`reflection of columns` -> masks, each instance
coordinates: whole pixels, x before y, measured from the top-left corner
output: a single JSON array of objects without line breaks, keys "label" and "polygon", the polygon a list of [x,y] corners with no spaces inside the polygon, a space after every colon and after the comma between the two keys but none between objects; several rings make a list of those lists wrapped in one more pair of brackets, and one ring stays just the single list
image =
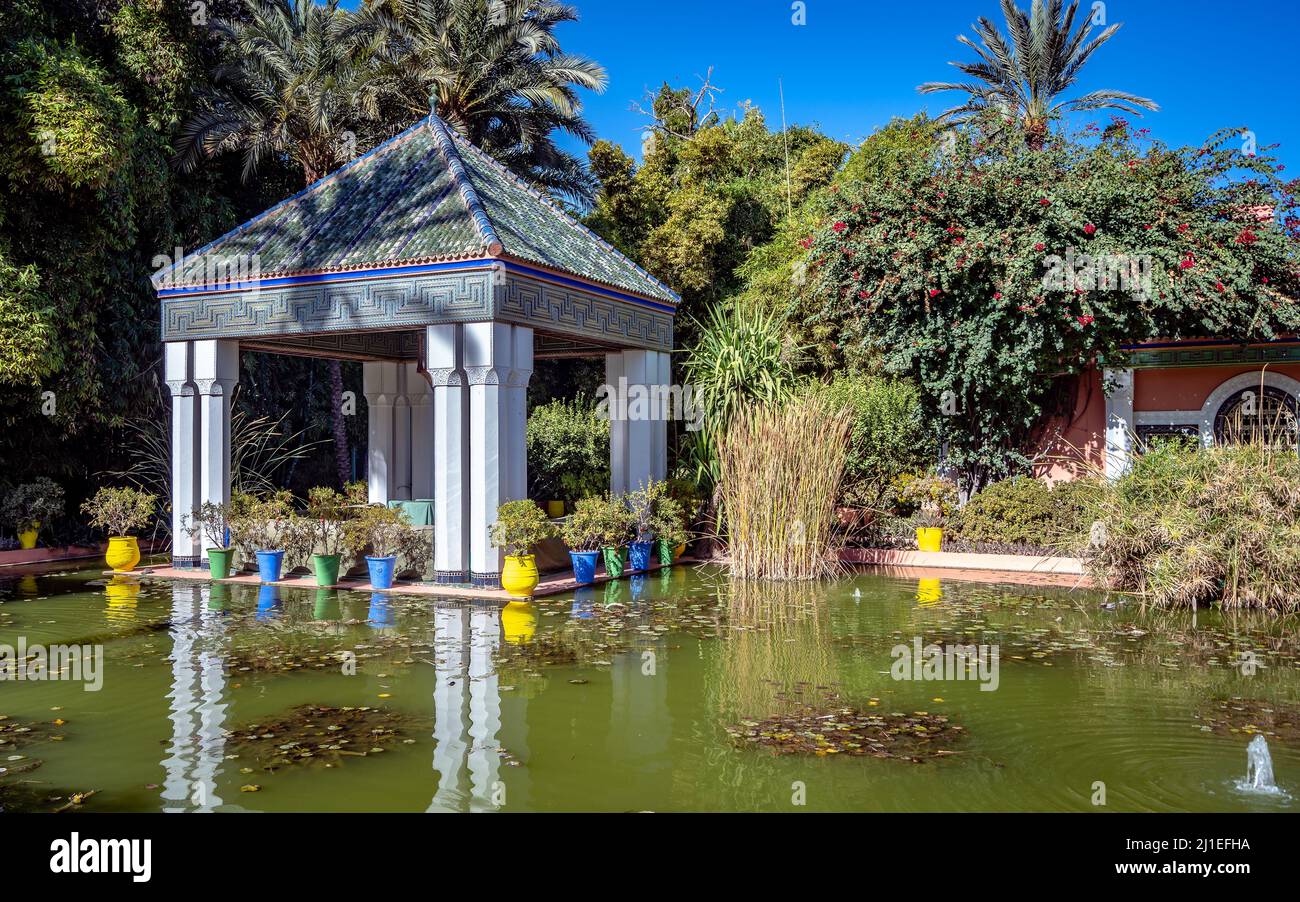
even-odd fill
[{"label": "reflection of columns", "polygon": [[1106,430],[1105,471],[1108,478],[1115,479],[1123,475],[1129,467],[1134,449],[1133,444],[1135,426],[1134,407],[1134,369],[1105,369],[1103,373],[1103,387],[1105,395]]},{"label": "reflection of columns", "polygon": [[494,606],[476,606],[470,610],[471,634],[469,652],[468,683],[470,688],[468,761],[471,791],[471,811],[495,810],[500,766],[498,739],[501,723],[499,679],[493,665],[493,656],[499,646],[501,631],[500,610]]},{"label": "reflection of columns", "polygon": [[435,635],[434,648],[436,682],[434,693],[435,716],[433,769],[438,773],[438,786],[429,810],[458,811],[463,794],[460,786],[466,751],[464,720],[465,691],[464,664],[464,644],[469,612],[464,607],[436,606],[434,610]]},{"label": "reflection of columns", "polygon": [[[508,401],[510,394],[509,384],[519,355],[517,381],[523,379],[522,373],[531,373],[533,336],[531,328],[493,322],[464,325],[464,368],[469,384],[469,486],[470,498],[468,532],[471,578],[475,586],[498,587],[503,552],[490,543],[489,529],[501,504],[514,498],[511,474],[524,472],[525,465],[517,461],[527,453],[524,429],[512,428]],[[526,382],[518,390],[526,391]]]},{"label": "reflection of columns", "polygon": [[225,685],[223,666],[223,611],[211,609],[204,601],[205,587],[189,584],[174,584],[171,623],[173,681],[169,695],[173,737],[162,765],[165,772],[163,792],[164,811],[212,811],[223,803],[216,793],[217,781],[224,758],[226,706],[223,701]]},{"label": "reflection of columns", "polygon": [[381,362],[365,362],[363,366],[363,390],[368,404],[368,500],[372,503],[385,503],[393,497],[393,410],[396,391],[396,364]]},{"label": "reflection of columns", "polygon": [[434,559],[435,581],[444,584],[457,584],[469,582],[469,548],[467,531],[470,496],[468,486],[468,394],[464,362],[463,326],[449,324],[426,327],[427,367],[433,394],[433,437]]},{"label": "reflection of columns", "polygon": [[501,641],[501,611],[496,605],[470,606],[436,606],[434,611],[436,676],[434,696],[435,712],[433,769],[438,773],[438,786],[428,811],[497,810],[499,801],[500,763],[501,697],[493,657]]},{"label": "reflection of columns", "polygon": [[667,354],[655,351],[625,350],[606,355],[606,381],[612,391],[610,413],[611,493],[618,494],[638,490],[654,479],[664,479],[667,467],[667,405],[663,403],[667,396],[665,389],[671,377]]},{"label": "reflection of columns", "polygon": [[194,383],[193,344],[189,342],[165,344],[165,377],[172,398],[171,465],[172,499],[172,551],[173,567],[198,567],[202,559],[199,537],[186,532],[187,524],[191,523],[201,490],[196,459],[198,440],[197,388]]}]

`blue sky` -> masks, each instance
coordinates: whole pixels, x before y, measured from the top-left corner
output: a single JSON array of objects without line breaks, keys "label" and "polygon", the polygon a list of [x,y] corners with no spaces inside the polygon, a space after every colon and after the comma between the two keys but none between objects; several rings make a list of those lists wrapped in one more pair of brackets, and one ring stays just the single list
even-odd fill
[{"label": "blue sky", "polygon": [[[747,99],[761,107],[774,127],[780,126],[778,79],[783,80],[787,121],[815,125],[832,136],[854,144],[895,115],[908,116],[923,108],[935,114],[956,103],[957,94],[919,96],[914,86],[927,80],[950,80],[961,75],[946,62],[972,58],[974,53],[954,40],[981,14],[1003,27],[998,0],[806,0],[807,25],[792,25],[791,0],[694,0],[652,3],[635,0],[569,0],[581,13],[581,22],[562,26],[558,33],[566,50],[593,57],[609,70],[609,85],[604,95],[585,95],[587,116],[600,136],[617,142],[639,157],[639,125],[647,121],[629,108],[663,81],[693,87],[712,65],[714,83],[724,89],[717,104],[726,113]],[[1118,34],[1090,59],[1074,94],[1100,88],[1122,89],[1157,100],[1162,111],[1145,115],[1141,124],[1169,145],[1197,144],[1219,127],[1246,126],[1255,132],[1259,146],[1281,142],[1278,154],[1290,172],[1300,170],[1300,107],[1294,71],[1300,27],[1300,0],[1118,0],[1104,4],[1107,22],[1124,22]],[[1109,115],[1090,114],[1078,124]]]}]

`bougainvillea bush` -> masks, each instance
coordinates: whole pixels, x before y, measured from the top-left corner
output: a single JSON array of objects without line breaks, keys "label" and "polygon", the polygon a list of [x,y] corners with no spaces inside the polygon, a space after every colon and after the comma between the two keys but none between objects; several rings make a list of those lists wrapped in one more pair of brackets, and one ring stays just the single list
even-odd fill
[{"label": "bougainvillea bush", "polygon": [[911,376],[922,389],[926,412],[968,489],[1023,469],[1032,432],[1077,374],[1091,363],[1115,359],[1120,345],[1144,339],[1209,336],[1262,341],[1300,326],[1300,223],[1296,219],[1295,189],[1265,147],[1256,153],[1238,131],[1221,131],[1201,148],[1168,149],[1119,118],[1075,135],[1058,134],[1040,151],[1015,140],[992,142],[979,127],[937,136],[932,149],[883,177],[837,185],[826,220],[805,241],[815,291],[802,315],[832,332],[843,363],[856,369],[879,359],[891,371]]}]

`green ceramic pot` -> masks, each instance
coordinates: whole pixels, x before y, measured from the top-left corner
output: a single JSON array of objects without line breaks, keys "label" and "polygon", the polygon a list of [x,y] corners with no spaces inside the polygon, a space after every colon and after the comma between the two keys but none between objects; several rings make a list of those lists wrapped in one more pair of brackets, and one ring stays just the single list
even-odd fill
[{"label": "green ceramic pot", "polygon": [[602,549],[605,569],[608,576],[614,580],[622,577],[625,569],[627,558],[627,547],[616,547],[607,546]]}]

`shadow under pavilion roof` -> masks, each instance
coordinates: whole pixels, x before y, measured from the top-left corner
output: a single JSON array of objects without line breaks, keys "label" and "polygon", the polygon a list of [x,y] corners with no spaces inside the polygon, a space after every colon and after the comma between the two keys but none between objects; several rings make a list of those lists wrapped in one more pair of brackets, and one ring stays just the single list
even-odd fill
[{"label": "shadow under pavilion roof", "polygon": [[220,238],[153,277],[156,286],[202,291],[212,267],[207,262],[256,255],[258,279],[361,271],[438,262],[500,258],[531,263],[674,307],[680,300],[674,292],[476,147],[463,139],[434,114]]}]

